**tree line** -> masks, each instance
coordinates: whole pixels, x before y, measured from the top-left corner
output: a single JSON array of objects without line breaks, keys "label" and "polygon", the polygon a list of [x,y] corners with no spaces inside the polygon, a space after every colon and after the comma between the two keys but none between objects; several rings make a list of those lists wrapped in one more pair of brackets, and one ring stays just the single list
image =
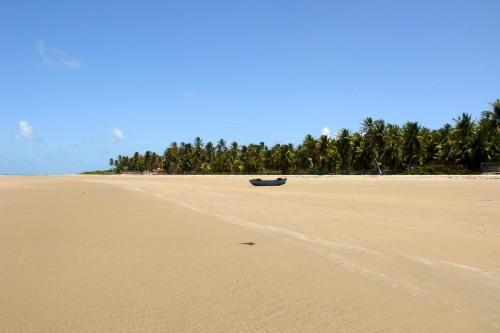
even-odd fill
[{"label": "tree line", "polygon": [[491,104],[491,110],[483,111],[479,120],[474,120],[470,114],[464,113],[453,120],[453,124],[445,124],[441,128],[432,130],[422,126],[417,122],[406,122],[402,127],[388,123],[381,119],[364,118],[358,132],[352,132],[344,127],[333,137],[322,135],[318,139],[308,134],[298,146],[289,143],[279,144],[269,147],[263,142],[256,144],[241,145],[236,142],[227,143],[223,138],[215,143],[210,142],[204,143],[200,137],[196,137],[193,143],[173,142],[167,147],[162,155],[149,151],[143,154],[136,152],[131,156],[119,156],[109,161],[114,172],[151,172],[156,171],[172,174],[319,174],[390,173],[416,173],[428,170],[432,173],[446,173],[454,170],[460,173],[478,171],[482,162],[500,162],[500,100],[498,99]]}]

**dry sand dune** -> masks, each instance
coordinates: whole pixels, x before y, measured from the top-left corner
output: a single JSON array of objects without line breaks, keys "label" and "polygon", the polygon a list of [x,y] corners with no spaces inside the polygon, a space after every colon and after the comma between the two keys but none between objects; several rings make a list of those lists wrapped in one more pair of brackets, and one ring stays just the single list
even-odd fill
[{"label": "dry sand dune", "polygon": [[[0,332],[500,332],[500,177],[291,177],[285,187],[251,187],[244,176],[55,176],[51,177],[0,177]],[[256,242],[252,247],[242,242]]]}]

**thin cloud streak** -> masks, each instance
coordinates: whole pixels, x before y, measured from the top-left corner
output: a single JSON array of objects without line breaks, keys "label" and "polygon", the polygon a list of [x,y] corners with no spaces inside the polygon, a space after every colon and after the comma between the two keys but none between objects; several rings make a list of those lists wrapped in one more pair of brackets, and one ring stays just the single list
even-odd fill
[{"label": "thin cloud streak", "polygon": [[69,57],[65,51],[60,50],[53,48],[46,47],[44,41],[38,41],[36,45],[36,49],[41,58],[44,65],[64,67],[71,68],[79,68],[81,65],[81,59]]}]

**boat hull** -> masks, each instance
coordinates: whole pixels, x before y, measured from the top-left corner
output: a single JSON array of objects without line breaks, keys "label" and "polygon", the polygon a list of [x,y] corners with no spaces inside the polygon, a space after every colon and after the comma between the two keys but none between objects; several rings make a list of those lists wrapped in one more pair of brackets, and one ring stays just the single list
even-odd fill
[{"label": "boat hull", "polygon": [[249,181],[252,185],[257,186],[280,186],[285,184],[287,179],[285,178],[278,178],[274,180],[250,179]]}]

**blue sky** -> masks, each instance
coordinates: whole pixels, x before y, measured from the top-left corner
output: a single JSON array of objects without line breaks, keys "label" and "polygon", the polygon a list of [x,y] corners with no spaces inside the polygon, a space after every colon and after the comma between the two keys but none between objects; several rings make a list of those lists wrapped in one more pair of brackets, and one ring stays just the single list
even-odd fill
[{"label": "blue sky", "polygon": [[0,12],[0,174],[59,173],[105,168],[109,157],[150,149],[160,153],[173,141],[191,141],[196,136],[215,141],[221,137],[243,143],[266,141],[268,145],[285,142],[299,143],[308,132],[318,137],[325,126],[333,133],[343,127],[357,130],[362,119],[370,116],[398,124],[412,119],[434,129],[465,111],[477,118],[500,93],[500,27],[498,23],[500,1],[373,1],[234,1],[14,1],[3,3]]}]

